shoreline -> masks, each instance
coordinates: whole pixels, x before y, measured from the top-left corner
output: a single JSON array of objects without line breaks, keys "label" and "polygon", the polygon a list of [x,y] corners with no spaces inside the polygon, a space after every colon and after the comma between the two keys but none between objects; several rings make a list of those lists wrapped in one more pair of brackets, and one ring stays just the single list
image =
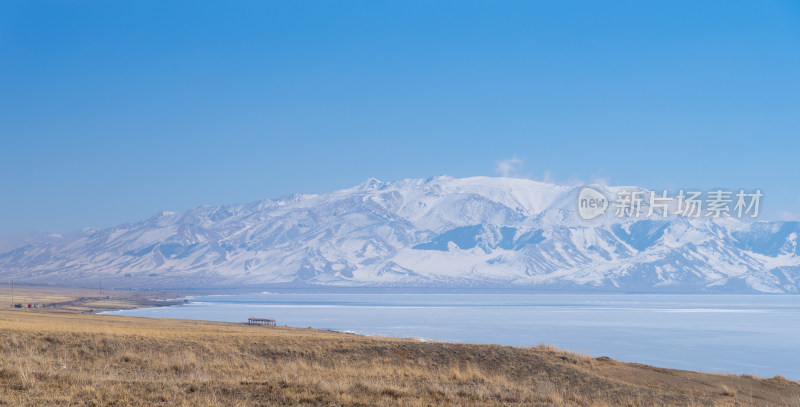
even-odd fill
[{"label": "shoreline", "polygon": [[[598,356],[594,357],[544,344],[524,346],[495,344],[491,343],[460,341],[451,341],[403,336],[366,334],[350,330],[342,330],[284,325],[276,325],[265,329],[286,329],[354,336],[366,339],[411,341],[422,343],[479,346],[498,346],[516,349],[524,349],[545,348],[564,353],[576,355],[580,357],[651,368],[706,375],[710,375],[754,378],[760,380],[781,380],[791,382],[800,385],[800,380],[789,379],[781,375],[776,375],[771,377],[754,375],[745,373],[709,372],[698,370],[662,367],[636,362],[626,362],[613,359],[607,356]],[[186,303],[175,299],[147,300],[131,300],[128,307],[100,310],[95,312],[64,310],[57,308],[42,308],[34,310],[6,310],[13,312],[21,312],[32,311],[38,314],[61,315],[95,315],[103,317],[148,319],[155,321],[183,321],[198,324],[242,326],[249,327],[246,321],[237,322],[197,319],[107,314],[107,312],[182,305]]]},{"label": "shoreline", "polygon": [[[642,327],[653,325],[652,320],[637,318],[634,311],[617,314],[618,305],[612,300],[610,311],[592,311],[586,315],[579,307],[565,315],[560,306],[551,311],[549,306],[569,302],[570,306],[584,304],[573,299],[546,298],[535,300],[534,304],[547,304],[522,311],[525,319],[521,322],[505,321],[504,316],[516,311],[452,311],[453,322],[444,320],[438,312],[427,317],[424,310],[415,310],[417,304],[425,306],[441,304],[474,303],[483,309],[484,301],[513,304],[529,301],[524,296],[517,300],[488,299],[480,300],[474,298],[434,300],[435,296],[399,296],[378,301],[373,295],[350,299],[336,295],[323,298],[293,293],[283,300],[276,296],[258,296],[195,300],[211,302],[181,309],[148,310],[140,312],[115,312],[111,314],[161,318],[180,318],[241,323],[251,316],[278,319],[278,323],[300,328],[308,327],[371,337],[405,338],[417,340],[475,344],[499,344],[504,346],[527,347],[543,344],[595,356],[608,356],[618,360],[676,369],[725,374],[747,374],[763,377],[779,375],[798,380],[800,373],[793,362],[797,355],[786,358],[775,357],[788,349],[782,344],[795,329],[774,330],[776,339],[765,339],[763,344],[741,341],[724,342],[728,339],[714,334],[719,326],[731,327],[729,323],[734,320],[746,325],[762,318],[745,306],[751,300],[741,299],[719,305],[722,311],[737,311],[720,313],[699,303],[686,306],[700,312],[683,313],[669,306],[683,302],[682,298],[673,299],[665,310],[651,310],[651,302],[642,303],[641,309],[657,321],[670,321],[654,334]],[[710,338],[701,333],[694,334],[692,345],[660,344],[667,338],[674,338],[671,329],[680,329],[699,320],[708,322],[708,317],[724,322],[708,325]],[[622,315],[634,318],[624,324],[631,327],[626,331],[612,323],[604,328],[586,328],[579,322],[587,316],[595,316],[602,322],[611,315]],[[348,310],[357,305],[365,305],[394,308],[412,305],[410,310],[385,310],[377,308],[368,311]],[[465,313],[481,318],[487,326],[472,328],[464,317]],[[395,325],[414,325],[417,317],[426,318],[441,324],[424,323],[417,327],[404,329]],[[739,351],[735,354],[728,350],[719,350],[714,346],[721,343]],[[785,298],[779,302],[765,300],[766,304],[785,304],[792,299]],[[750,333],[750,327],[730,332]],[[718,303],[713,297],[707,296],[706,303]],[[640,303],[634,298],[621,301]],[[738,317],[741,311],[748,314],[744,317]],[[220,302],[227,303],[224,307],[216,306]],[[552,320],[553,315],[564,320]],[[628,351],[630,345],[636,351]]]},{"label": "shoreline", "polygon": [[9,286],[0,293],[0,299],[5,305],[9,309],[19,308],[29,310],[33,309],[67,313],[99,313],[109,311],[178,305],[183,304],[183,300],[190,295],[187,291],[177,290],[126,290],[108,289],[104,290],[76,287],[38,286],[25,285],[14,287],[13,292]]},{"label": "shoreline", "polygon": [[[125,316],[117,314],[108,314],[116,311],[177,306],[191,303],[190,297],[201,297],[206,295],[219,296],[242,294],[241,292],[223,294],[218,291],[212,294],[193,292],[180,292],[176,290],[169,291],[149,291],[145,294],[138,293],[127,296],[84,297],[60,303],[47,304],[43,312],[82,314],[95,314],[107,316]],[[385,334],[364,333],[350,329],[335,329],[282,325],[282,327],[298,329],[310,329],[319,331],[344,334],[367,338],[387,338],[404,339],[422,342],[482,345],[490,343],[486,341],[469,340],[449,341],[427,337]],[[184,319],[190,321],[213,323],[226,323],[246,325],[246,321],[237,322],[202,319]],[[684,366],[672,366],[674,368],[697,372],[704,371],[702,367]],[[712,374],[728,374],[737,375],[734,370],[721,370]],[[501,346],[511,346],[517,348],[525,348],[537,345],[527,345],[510,344]],[[174,318],[149,316],[145,318],[159,320]],[[251,291],[247,294],[261,294],[260,290],[256,292]],[[639,363],[634,359],[633,361],[619,363]],[[762,377],[770,377],[762,372]],[[598,356],[605,353],[598,352]]]},{"label": "shoreline", "polygon": [[546,346],[524,347],[454,343],[356,335],[315,329],[263,326],[207,321],[83,314],[52,311],[1,310],[0,319],[0,382],[6,390],[0,393],[0,403],[12,405],[94,404],[157,405],[229,405],[238,404],[273,405],[430,405],[636,406],[645,405],[683,406],[786,405],[800,399],[800,383],[778,376],[767,379],[746,375],[712,374],[621,362],[605,357],[594,358]]}]

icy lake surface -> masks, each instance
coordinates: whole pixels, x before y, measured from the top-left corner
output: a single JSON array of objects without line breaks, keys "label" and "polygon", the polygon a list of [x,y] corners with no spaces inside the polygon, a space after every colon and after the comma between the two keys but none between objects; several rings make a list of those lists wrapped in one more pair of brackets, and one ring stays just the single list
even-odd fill
[{"label": "icy lake surface", "polygon": [[251,316],[276,318],[279,325],[320,328],[370,335],[409,337],[425,340],[528,346],[545,344],[593,356],[607,356],[620,360],[695,371],[751,374],[766,377],[782,375],[795,380],[800,379],[800,296],[780,295],[675,295],[539,294],[264,294],[192,297],[187,305],[108,312],[118,315],[242,322]]}]

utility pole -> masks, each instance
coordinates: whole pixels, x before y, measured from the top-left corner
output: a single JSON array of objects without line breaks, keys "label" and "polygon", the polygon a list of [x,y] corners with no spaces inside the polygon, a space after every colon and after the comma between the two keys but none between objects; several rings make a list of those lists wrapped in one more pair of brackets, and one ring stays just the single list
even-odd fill
[{"label": "utility pole", "polygon": [[13,309],[14,305],[14,282],[12,279],[11,284],[11,306]]}]

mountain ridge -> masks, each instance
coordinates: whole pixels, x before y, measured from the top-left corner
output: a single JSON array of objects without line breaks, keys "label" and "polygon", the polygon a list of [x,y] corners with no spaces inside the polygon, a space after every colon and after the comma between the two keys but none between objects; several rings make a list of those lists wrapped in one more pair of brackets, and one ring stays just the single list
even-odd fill
[{"label": "mountain ridge", "polygon": [[[62,242],[57,240],[28,245],[0,254],[0,279],[43,283],[92,284],[102,281],[108,286],[133,287],[183,286],[188,287],[256,286],[275,284],[313,286],[471,288],[499,287],[587,291],[688,292],[745,292],[796,293],[800,287],[800,249],[796,243],[800,230],[798,222],[746,222],[732,218],[683,218],[679,216],[619,219],[610,210],[601,218],[587,222],[577,215],[578,186],[558,185],[524,179],[482,177],[460,178],[441,176],[386,182],[371,178],[356,186],[323,194],[295,194],[243,204],[203,206],[181,212],[163,211],[147,219],[104,229],[87,229]],[[629,187],[593,186],[609,195]]]}]

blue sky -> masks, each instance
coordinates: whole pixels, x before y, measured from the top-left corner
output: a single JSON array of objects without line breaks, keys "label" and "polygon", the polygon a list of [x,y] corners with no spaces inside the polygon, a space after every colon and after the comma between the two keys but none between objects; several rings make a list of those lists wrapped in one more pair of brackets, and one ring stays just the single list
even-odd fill
[{"label": "blue sky", "polygon": [[163,210],[182,210],[200,205],[245,202],[297,192],[321,192],[352,186],[370,177],[388,180],[446,174],[454,176],[498,175],[498,163],[517,157],[511,175],[566,182],[602,181],[659,188],[761,188],[765,194],[762,209],[771,217],[800,217],[800,5],[792,1],[546,2],[481,2],[133,1],[10,1],[0,3],[0,236],[27,230],[63,232],[87,226],[103,227],[141,219]]}]

